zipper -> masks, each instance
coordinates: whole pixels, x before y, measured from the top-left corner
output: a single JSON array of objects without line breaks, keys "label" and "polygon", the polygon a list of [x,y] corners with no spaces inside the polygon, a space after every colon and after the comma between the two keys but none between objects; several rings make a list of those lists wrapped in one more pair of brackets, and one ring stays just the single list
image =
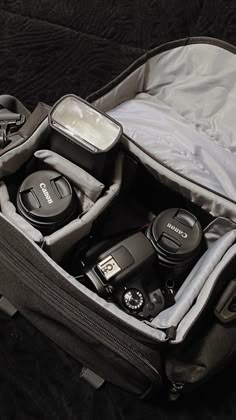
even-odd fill
[{"label": "zipper", "polygon": [[[134,367],[144,374],[150,383],[150,379],[156,382],[158,377],[161,383],[161,379],[160,374],[147,358],[141,353],[137,345],[132,344],[128,346],[125,341],[119,338],[111,332],[110,325],[104,326],[107,322],[97,314],[94,318],[94,313],[88,308],[78,301],[80,309],[77,308],[69,301],[74,298],[69,299],[62,295],[61,289],[54,283],[47,278],[47,281],[50,281],[52,287],[47,286],[45,282],[36,274],[36,270],[32,270],[23,263],[22,258],[18,252],[14,250],[15,254],[19,255],[19,258],[14,255],[8,244],[4,241],[4,245],[0,240],[0,254],[2,259],[5,259],[6,265],[11,265],[14,271],[17,269],[22,273],[23,271],[31,280],[31,285],[29,282],[25,282],[21,276],[22,283],[45,300],[49,304],[54,306],[52,307],[64,315],[66,311],[66,318],[73,322],[76,325],[82,328],[87,333],[89,325],[90,329],[90,333],[93,337],[113,351],[115,350],[121,357],[125,359]],[[67,294],[64,290],[63,294]],[[131,339],[129,338],[129,344]]]}]

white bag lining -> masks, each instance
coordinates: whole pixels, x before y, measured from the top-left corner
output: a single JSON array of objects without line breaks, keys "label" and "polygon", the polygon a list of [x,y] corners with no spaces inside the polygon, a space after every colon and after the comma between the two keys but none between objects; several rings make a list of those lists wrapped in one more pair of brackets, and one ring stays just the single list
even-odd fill
[{"label": "white bag lining", "polygon": [[125,134],[132,139],[132,143],[124,135],[124,145],[144,161],[148,162],[148,167],[153,169],[161,181],[176,189],[197,204],[204,208],[214,216],[224,216],[236,221],[236,189],[234,181],[236,177],[236,122],[235,118],[236,108],[236,71],[236,55],[231,51],[220,46],[212,45],[208,42],[202,42],[179,46],[153,56],[119,83],[107,93],[95,101],[94,105],[106,112],[123,124]]}]

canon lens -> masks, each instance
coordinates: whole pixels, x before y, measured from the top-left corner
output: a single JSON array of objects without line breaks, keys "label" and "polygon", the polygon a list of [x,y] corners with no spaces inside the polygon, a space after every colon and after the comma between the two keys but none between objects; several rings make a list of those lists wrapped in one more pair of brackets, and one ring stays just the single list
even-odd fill
[{"label": "canon lens", "polygon": [[201,226],[197,218],[193,214],[183,209],[177,208],[173,208],[162,212],[152,222],[147,231],[147,236],[155,248],[157,252],[159,262],[159,266],[163,268],[168,278],[176,278],[176,276],[180,277],[189,270],[202,249],[203,241],[203,235]]},{"label": "canon lens", "polygon": [[57,230],[61,227],[65,225],[74,218],[75,218],[79,211],[79,202],[74,190],[69,182],[64,176],[57,172],[52,170],[40,170],[29,175],[22,183],[17,193],[17,209],[20,215],[24,217],[29,223],[39,230],[45,235],[47,235]]}]

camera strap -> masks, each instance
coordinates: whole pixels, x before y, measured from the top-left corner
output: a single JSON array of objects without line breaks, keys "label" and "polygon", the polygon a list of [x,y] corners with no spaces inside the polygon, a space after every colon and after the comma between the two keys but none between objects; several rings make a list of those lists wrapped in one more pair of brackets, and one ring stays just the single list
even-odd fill
[{"label": "camera strap", "polygon": [[5,148],[8,144],[18,140],[20,138],[26,139],[29,137],[48,115],[50,108],[50,106],[40,102],[31,114],[19,101],[12,97],[7,95],[2,95],[0,98],[0,149]]},{"label": "camera strap", "polygon": [[7,146],[10,141],[7,136],[13,132],[11,131],[16,131],[25,121],[25,115],[12,112],[7,109],[3,108],[1,109],[0,110],[0,148],[3,148]]},{"label": "camera strap", "polygon": [[19,130],[19,128],[23,125],[25,121],[30,115],[29,110],[18,100],[14,97],[10,95],[0,95],[0,148],[5,148],[10,141],[9,136]]}]

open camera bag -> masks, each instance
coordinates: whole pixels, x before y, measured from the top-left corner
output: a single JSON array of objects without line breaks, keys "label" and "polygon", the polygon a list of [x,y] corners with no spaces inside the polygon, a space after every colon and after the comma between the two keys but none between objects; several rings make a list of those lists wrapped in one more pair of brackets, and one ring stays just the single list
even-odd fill
[{"label": "open camera bag", "polygon": [[[86,99],[98,109],[107,113],[122,124],[124,132],[122,139],[121,153],[117,155],[110,185],[79,219],[40,241],[35,232],[21,225],[12,207],[6,206],[8,199],[3,181],[0,187],[0,292],[6,305],[4,310],[14,313],[14,307],[42,332],[84,365],[80,376],[98,389],[106,380],[142,398],[152,394],[158,401],[158,393],[164,390],[173,399],[212,377],[233,358],[236,348],[236,119],[236,48],[219,40],[208,38],[188,38],[166,44],[147,53],[109,84]],[[61,256],[91,232],[96,221],[118,197],[122,184],[133,174],[123,168],[124,155],[145,167],[156,181],[156,194],[159,187],[164,186],[185,201],[210,216],[210,222],[204,230],[207,249],[192,269],[175,296],[176,304],[162,311],[152,322],[143,322],[129,315],[116,306],[89,290],[60,266]],[[48,106],[40,103],[31,115],[14,97],[0,96],[1,108],[25,115],[26,121],[12,136],[14,140],[0,153],[0,180],[4,179],[18,170],[31,155],[41,149],[40,143],[48,134]],[[68,175],[69,168],[64,168],[44,150],[39,157],[50,161],[53,166]]]}]

